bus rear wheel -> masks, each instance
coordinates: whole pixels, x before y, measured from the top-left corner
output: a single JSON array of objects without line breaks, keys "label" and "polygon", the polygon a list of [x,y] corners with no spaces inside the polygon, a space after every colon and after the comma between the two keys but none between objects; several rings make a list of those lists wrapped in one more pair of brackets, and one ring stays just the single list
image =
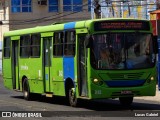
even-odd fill
[{"label": "bus rear wheel", "polygon": [[130,106],[131,105],[133,101],[133,97],[119,97],[119,100],[122,105],[126,106]]},{"label": "bus rear wheel", "polygon": [[69,94],[69,99],[68,97],[69,101],[70,106],[75,107],[79,106],[78,105],[78,100],[75,93],[75,88],[70,88],[68,92],[69,92],[68,96]]},{"label": "bus rear wheel", "polygon": [[23,83],[23,95],[25,100],[30,100],[31,99],[31,95],[28,81],[26,78]]}]

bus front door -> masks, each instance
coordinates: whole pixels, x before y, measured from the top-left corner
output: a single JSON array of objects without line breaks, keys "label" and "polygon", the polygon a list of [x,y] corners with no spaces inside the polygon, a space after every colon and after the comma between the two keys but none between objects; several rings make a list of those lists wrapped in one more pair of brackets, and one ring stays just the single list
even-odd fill
[{"label": "bus front door", "polygon": [[85,38],[86,34],[82,34],[78,36],[78,81],[79,95],[83,97],[87,97],[88,95],[88,89],[87,85],[88,87],[87,80],[87,49],[84,45]]},{"label": "bus front door", "polygon": [[11,58],[12,64],[12,81],[13,89],[15,89],[19,90],[20,89],[19,86],[20,88],[19,81],[18,75],[19,77],[18,72],[18,45],[19,41],[17,40],[12,40],[12,60]]},{"label": "bus front door", "polygon": [[43,40],[43,67],[44,65],[43,69],[44,67],[43,71],[44,75],[43,74],[44,78],[44,86],[45,92],[50,92],[51,88],[51,84],[50,79],[51,81],[50,77],[50,73],[51,61],[51,48],[52,44],[51,46],[52,41],[52,37],[44,37]]}]

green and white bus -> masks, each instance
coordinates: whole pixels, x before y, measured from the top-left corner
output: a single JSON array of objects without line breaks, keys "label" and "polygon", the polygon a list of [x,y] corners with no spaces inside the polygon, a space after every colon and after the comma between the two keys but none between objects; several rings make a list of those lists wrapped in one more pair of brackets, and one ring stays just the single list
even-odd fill
[{"label": "green and white bus", "polygon": [[157,50],[155,46],[157,43],[152,34],[152,27],[150,21],[146,20],[130,19],[116,19],[99,19],[82,21],[65,23],[59,23],[51,25],[18,30],[6,32],[4,35],[3,48],[3,74],[4,86],[9,89],[14,90],[22,91],[26,100],[31,99],[36,94],[42,94],[48,97],[59,96],[66,96],[71,106],[77,106],[79,102],[79,99],[95,99],[118,98],[123,105],[130,105],[133,101],[133,97],[150,96],[155,96],[157,78],[156,65],[156,56]]}]

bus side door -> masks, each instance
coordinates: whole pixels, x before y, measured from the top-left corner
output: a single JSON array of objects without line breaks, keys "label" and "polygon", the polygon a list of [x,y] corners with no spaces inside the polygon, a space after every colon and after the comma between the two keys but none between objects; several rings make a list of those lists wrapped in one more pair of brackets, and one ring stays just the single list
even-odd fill
[{"label": "bus side door", "polygon": [[87,74],[87,58],[88,56],[87,52],[87,48],[85,46],[84,41],[85,43],[85,38],[87,34],[87,30],[85,29],[81,29],[83,30],[76,30],[76,32],[78,35],[78,47],[77,60],[78,60],[77,64],[78,68],[77,66],[78,70],[77,69],[78,73],[78,81],[79,95],[83,97],[88,97],[88,89]]},{"label": "bus side door", "polygon": [[14,36],[16,37],[11,37],[11,41],[12,49],[11,56],[12,70],[12,77],[13,89],[15,89],[19,90],[20,89],[19,80],[19,70],[18,65],[19,67],[18,63],[18,59],[19,53],[18,55],[19,41],[20,37],[18,36]]},{"label": "bus side door", "polygon": [[43,35],[42,33],[43,41],[43,49],[42,47],[43,51],[43,59],[42,57],[43,63],[43,70],[44,86],[44,91],[47,92],[51,92],[51,86],[52,88],[51,83],[51,79],[50,75],[51,65],[52,49],[52,39],[53,33],[44,33]]}]

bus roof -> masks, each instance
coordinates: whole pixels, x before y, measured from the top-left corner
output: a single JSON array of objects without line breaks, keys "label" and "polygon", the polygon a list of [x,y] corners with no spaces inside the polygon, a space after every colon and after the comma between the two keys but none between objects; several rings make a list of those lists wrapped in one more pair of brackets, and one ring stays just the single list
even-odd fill
[{"label": "bus roof", "polygon": [[[72,22],[65,23],[55,24],[44,26],[38,26],[36,27],[23,29],[15,30],[7,32],[4,33],[4,37],[9,36],[16,36],[28,34],[33,33],[42,33],[54,31],[60,31],[69,29],[80,28],[89,28],[90,24],[93,22],[97,21],[112,20],[114,21],[119,20],[139,20],[141,19],[127,18],[105,18],[103,19],[95,19],[82,21]],[[142,20],[145,21],[150,21],[148,20]]]}]

